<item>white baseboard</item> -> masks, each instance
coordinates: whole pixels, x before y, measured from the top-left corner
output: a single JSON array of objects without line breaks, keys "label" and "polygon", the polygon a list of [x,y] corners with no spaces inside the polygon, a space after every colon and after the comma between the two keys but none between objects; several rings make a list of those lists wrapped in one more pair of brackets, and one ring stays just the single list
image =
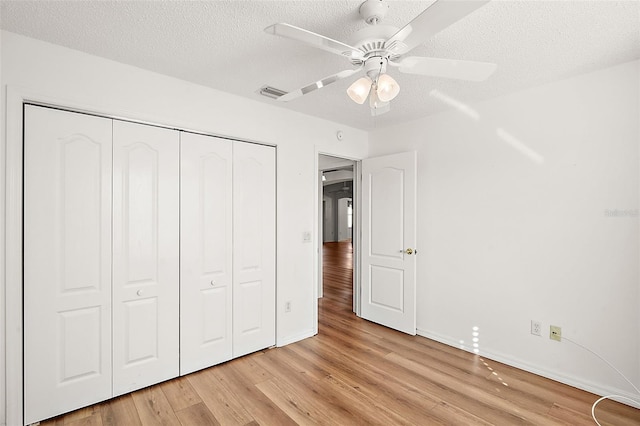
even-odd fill
[{"label": "white baseboard", "polygon": [[[495,352],[483,348],[480,354],[484,357],[549,379],[601,396],[608,395],[617,395],[637,401],[639,404],[633,404],[629,401],[621,399],[617,400],[622,403],[636,408],[640,408],[640,396],[626,391],[585,381],[578,378],[564,375],[560,373],[535,366],[501,353]],[[473,353],[471,349],[467,347],[462,347],[457,340],[450,337],[437,334],[421,329],[416,330],[418,335],[465,351]]]},{"label": "white baseboard", "polygon": [[278,340],[276,344],[277,347],[282,347],[305,339],[314,336],[318,333],[314,330],[310,330],[293,336],[288,336]]}]

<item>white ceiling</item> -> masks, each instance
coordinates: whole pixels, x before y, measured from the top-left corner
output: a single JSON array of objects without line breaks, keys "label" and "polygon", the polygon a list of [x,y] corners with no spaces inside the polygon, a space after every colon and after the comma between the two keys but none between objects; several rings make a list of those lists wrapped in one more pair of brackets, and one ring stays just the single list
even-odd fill
[{"label": "white ceiling", "polygon": [[[491,98],[521,89],[640,58],[640,1],[569,1],[563,0],[541,1],[495,0],[441,32],[410,53],[414,55],[496,62],[499,68],[487,82],[476,83],[408,75],[390,71],[402,87],[400,94],[392,103],[390,112],[374,119],[366,105],[357,105],[347,97],[345,90],[356,77],[343,80],[288,103],[279,102],[258,95],[257,91],[263,84],[290,91],[352,66],[346,59],[290,40],[266,34],[263,29],[272,23],[285,22],[348,43],[353,33],[366,25],[358,16],[359,0],[316,1],[1,1],[1,25],[3,29],[200,84],[248,98],[367,130],[405,122],[450,108],[444,97],[461,102],[471,102]],[[390,1],[390,9],[383,23],[402,28],[433,1]]]}]

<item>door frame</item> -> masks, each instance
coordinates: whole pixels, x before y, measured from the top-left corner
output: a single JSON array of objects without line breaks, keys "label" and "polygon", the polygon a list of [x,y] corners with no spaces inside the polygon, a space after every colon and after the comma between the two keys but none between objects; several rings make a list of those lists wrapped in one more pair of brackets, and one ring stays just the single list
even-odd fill
[{"label": "door frame", "polygon": [[[323,260],[322,255],[323,241],[324,237],[323,232],[323,192],[322,173],[319,169],[319,161],[320,155],[328,156],[349,161],[353,161],[354,165],[353,170],[353,226],[352,230],[353,260],[353,304],[352,308],[356,315],[360,317],[360,278],[361,216],[361,159],[323,151],[316,149],[314,166],[316,183],[315,187],[314,208],[314,230],[316,245],[314,252],[314,293],[316,300],[324,295],[322,289]],[[318,302],[314,303],[314,334],[318,334]]]},{"label": "door frame", "polygon": [[[277,167],[277,145],[273,144],[195,130],[179,123],[172,125],[156,121],[151,118],[137,119],[141,113],[109,109],[66,98],[59,94],[49,94],[18,86],[6,85],[5,119],[5,145],[4,158],[0,157],[0,161],[4,161],[4,224],[4,246],[0,245],[0,259],[4,260],[4,292],[0,290],[0,305],[5,307],[4,327],[0,327],[0,341],[5,342],[5,350],[0,352],[0,383],[4,382],[5,386],[0,386],[0,402],[4,411],[4,420],[7,425],[24,425],[23,336],[23,144],[24,104],[28,103],[41,106],[100,116],[102,117],[228,139],[236,141],[276,147],[276,169]],[[276,301],[278,288],[276,280]],[[0,421],[3,413],[0,409]],[[276,327],[276,342],[278,337]]]}]

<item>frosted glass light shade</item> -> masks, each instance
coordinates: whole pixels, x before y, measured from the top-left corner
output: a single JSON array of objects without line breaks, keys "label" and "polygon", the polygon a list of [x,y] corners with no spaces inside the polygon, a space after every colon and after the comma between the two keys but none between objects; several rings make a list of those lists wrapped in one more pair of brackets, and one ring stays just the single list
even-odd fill
[{"label": "frosted glass light shade", "polygon": [[395,98],[399,94],[400,88],[398,84],[392,77],[387,74],[383,74],[379,76],[377,84],[377,95],[380,100],[384,102],[388,102]]},{"label": "frosted glass light shade", "polygon": [[371,89],[372,81],[369,77],[362,77],[356,81],[347,89],[347,93],[351,99],[355,102],[362,105],[367,98]]}]

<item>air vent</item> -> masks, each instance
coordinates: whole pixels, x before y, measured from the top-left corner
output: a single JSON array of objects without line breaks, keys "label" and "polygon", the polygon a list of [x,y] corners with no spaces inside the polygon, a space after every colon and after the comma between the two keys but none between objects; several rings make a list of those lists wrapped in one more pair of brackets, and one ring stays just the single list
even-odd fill
[{"label": "air vent", "polygon": [[258,93],[264,96],[274,99],[276,99],[283,95],[287,94],[288,92],[275,88],[268,86],[264,86],[260,88]]}]

